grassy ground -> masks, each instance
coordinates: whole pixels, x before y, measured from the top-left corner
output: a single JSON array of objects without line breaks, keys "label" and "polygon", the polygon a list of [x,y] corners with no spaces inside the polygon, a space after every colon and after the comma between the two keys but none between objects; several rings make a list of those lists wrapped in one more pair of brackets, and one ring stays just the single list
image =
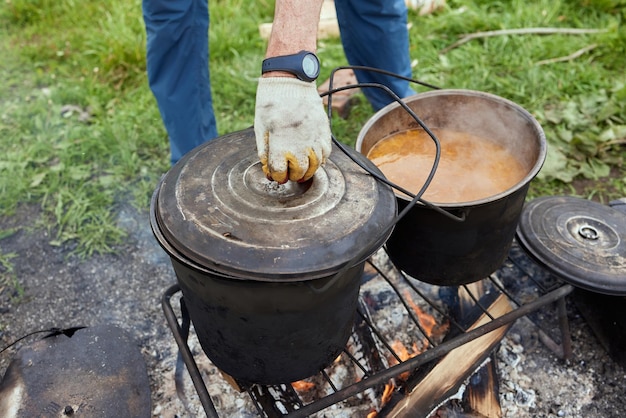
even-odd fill
[{"label": "grassy ground", "polygon": [[[40,204],[42,217],[32,223],[49,228],[53,245],[73,241],[82,254],[112,250],[125,236],[115,223],[116,202],[131,200],[144,209],[159,177],[168,169],[168,141],[145,77],[145,37],[139,1],[7,0],[0,10],[0,149],[0,216],[10,216],[24,204]],[[465,88],[490,92],[515,101],[533,113],[545,129],[550,146],[549,157],[540,176],[533,183],[531,194],[581,193],[602,200],[626,195],[626,174],[623,166],[626,153],[626,37],[624,0],[561,0],[515,1],[449,0],[445,9],[426,17],[410,12],[411,53],[415,78],[446,88]],[[258,34],[258,24],[272,21],[273,1],[211,1],[211,73],[219,132],[224,134],[250,126],[253,120],[255,88],[265,44]],[[551,34],[507,35],[476,39],[446,51],[463,34],[482,31],[536,27],[600,29],[598,33],[577,35]],[[347,120],[333,119],[334,134],[349,144],[354,141],[361,126],[372,114],[367,102],[360,100]],[[320,40],[319,54],[323,63],[322,81],[334,67],[346,64],[339,39]],[[10,254],[0,257],[5,273],[10,266]]]}]

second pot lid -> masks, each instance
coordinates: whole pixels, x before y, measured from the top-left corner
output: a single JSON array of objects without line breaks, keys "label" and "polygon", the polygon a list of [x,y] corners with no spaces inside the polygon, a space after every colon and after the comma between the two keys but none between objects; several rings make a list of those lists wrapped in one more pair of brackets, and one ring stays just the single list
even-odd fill
[{"label": "second pot lid", "polygon": [[[336,271],[362,253],[365,247],[371,247],[372,252],[380,247],[391,232],[390,226],[396,213],[396,201],[391,188],[377,181],[335,146],[325,165],[319,169],[311,180],[303,183],[288,182],[282,186],[265,178],[257,155],[253,129],[248,129],[217,138],[198,147],[181,159],[164,177],[157,191],[156,218],[163,236],[180,254],[203,267],[240,278],[249,278],[268,281],[324,277]],[[355,157],[377,171],[365,158],[354,152]]]},{"label": "second pot lid", "polygon": [[525,250],[545,267],[559,277],[583,289],[610,295],[626,295],[626,215],[605,205],[574,197],[558,196],[537,198],[528,203],[523,209],[517,232],[518,241]]}]

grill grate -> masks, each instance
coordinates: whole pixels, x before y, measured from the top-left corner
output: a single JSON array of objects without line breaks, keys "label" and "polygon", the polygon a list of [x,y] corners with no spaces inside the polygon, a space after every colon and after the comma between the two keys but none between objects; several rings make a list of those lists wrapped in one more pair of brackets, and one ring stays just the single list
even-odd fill
[{"label": "grill grate", "polygon": [[[485,290],[484,295],[496,296],[503,295],[509,300],[513,308],[510,312],[496,318],[492,317],[483,304],[483,300],[466,286],[461,286],[471,297],[479,311],[489,316],[489,321],[481,326],[470,330],[449,312],[460,287],[439,287],[425,284],[407,276],[393,267],[382,250],[369,260],[361,289],[360,303],[352,336],[341,357],[359,378],[350,383],[339,382],[328,367],[313,378],[317,385],[326,387],[328,392],[318,396],[304,396],[288,384],[268,386],[255,385],[241,386],[252,400],[260,417],[272,418],[291,417],[306,417],[333,405],[359,397],[357,401],[366,402],[364,392],[382,388],[388,382],[404,373],[410,373],[467,343],[524,316],[528,317],[539,329],[539,335],[548,346],[567,359],[572,353],[564,299],[573,289],[571,285],[563,283],[532,263],[514,242],[508,258],[498,271],[479,283]],[[162,303],[166,318],[179,348],[179,354],[187,368],[207,417],[220,418],[187,343],[190,330],[190,321],[182,298],[180,298],[180,321],[170,301],[181,290],[175,284],[164,292]],[[384,298],[383,306],[395,305],[401,311],[402,329],[390,334],[379,326],[371,301],[372,297]],[[425,330],[414,310],[415,303],[424,306],[440,322],[450,323],[450,335],[456,336],[440,341]],[[403,359],[394,347],[393,341],[407,339],[424,342],[424,350],[408,359]],[[554,302],[557,306],[556,325],[544,330],[545,322],[533,317]],[[549,336],[560,329],[559,343]],[[363,352],[365,345],[372,354],[367,359]],[[383,288],[381,293],[372,293]]]}]

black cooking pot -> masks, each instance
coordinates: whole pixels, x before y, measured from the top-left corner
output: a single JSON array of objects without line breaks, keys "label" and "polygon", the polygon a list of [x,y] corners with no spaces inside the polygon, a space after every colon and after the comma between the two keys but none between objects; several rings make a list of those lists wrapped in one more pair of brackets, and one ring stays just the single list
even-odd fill
[{"label": "black cooking pot", "polygon": [[[404,101],[430,130],[436,128],[458,131],[489,139],[502,146],[518,158],[526,171],[524,178],[511,188],[486,198],[468,202],[442,203],[430,202],[455,217],[448,216],[419,202],[398,224],[386,245],[390,258],[396,266],[417,279],[436,285],[462,285],[482,279],[497,270],[505,259],[511,246],[530,182],[540,170],[546,155],[546,142],[544,132],[536,120],[525,110],[513,102],[488,93],[464,90],[437,90],[410,97]],[[396,102],[378,111],[362,129],[357,140],[357,150],[366,155],[377,142],[393,134],[413,129],[422,129],[416,120]],[[404,194],[396,194],[400,211],[411,202]]]},{"label": "black cooking pot", "polygon": [[[376,181],[338,149],[334,149],[330,158],[309,182],[279,185],[266,179],[258,162],[253,131],[249,129],[217,138],[191,151],[166,174],[153,195],[151,207],[151,224],[155,237],[170,257],[199,341],[208,358],[222,371],[241,381],[252,383],[273,384],[295,381],[312,375],[332,362],[344,348],[350,334],[355,312],[364,260],[382,245],[391,232],[390,225],[396,213],[396,204],[392,190]],[[359,153],[354,155],[369,164]]]}]

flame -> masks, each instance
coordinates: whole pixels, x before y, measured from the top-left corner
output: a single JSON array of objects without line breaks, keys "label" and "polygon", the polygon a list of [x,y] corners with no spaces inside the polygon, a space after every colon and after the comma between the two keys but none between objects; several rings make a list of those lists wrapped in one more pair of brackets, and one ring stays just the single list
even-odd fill
[{"label": "flame", "polygon": [[[435,317],[427,313],[413,301],[410,294],[407,289],[405,292],[405,297],[410,307],[412,308],[416,315],[421,327],[426,335],[428,337],[432,336],[434,330],[437,325],[437,321]],[[425,343],[427,344],[427,339]]]},{"label": "flame", "polygon": [[394,384],[390,382],[385,385],[385,388],[382,395],[381,401],[382,405],[384,405],[391,400],[392,395],[395,388]]},{"label": "flame", "polygon": [[421,328],[424,332],[425,336],[424,340],[422,341],[423,349],[424,350],[429,346],[429,338],[434,336],[436,334],[440,336],[446,333],[449,328],[449,323],[447,320],[442,323],[438,323],[436,317],[427,313],[413,301],[408,290],[404,292],[407,302],[416,315]]},{"label": "flame", "polygon": [[[391,366],[399,363],[398,358],[403,362],[420,354],[427,349],[429,342],[429,338],[436,334],[441,335],[448,331],[449,323],[446,321],[439,324],[436,317],[426,312],[414,302],[408,290],[405,290],[404,295],[409,306],[414,312],[421,328],[426,336],[421,342],[421,349],[418,345],[418,342],[413,342],[409,348],[399,340],[397,340],[391,343],[391,348],[398,357],[390,356],[388,361]],[[395,387],[394,382],[388,382],[385,386],[381,399],[381,406],[385,405],[391,400]],[[409,379],[410,371],[399,374],[398,379],[405,380]],[[374,418],[378,416],[378,411],[371,411],[366,418]]]},{"label": "flame", "polygon": [[391,347],[398,356],[399,357],[401,361],[405,361],[420,353],[415,350],[416,346],[414,344],[414,350],[410,353],[408,349],[401,341],[397,340],[391,344]]},{"label": "flame", "polygon": [[[395,389],[395,385],[391,382],[390,382],[386,384],[381,397],[381,408],[385,405],[390,401],[392,396]],[[366,418],[374,418],[378,416],[378,412],[376,410],[372,410],[374,411],[369,412]]]},{"label": "flame", "polygon": [[293,382],[291,384],[293,388],[297,391],[302,392],[306,392],[314,388],[316,384],[302,380],[299,381]]},{"label": "flame", "polygon": [[[417,355],[421,352],[415,343],[413,345],[410,353],[408,349],[401,341],[397,340],[391,343],[391,347],[396,354],[400,359],[403,362]],[[400,379],[405,380],[409,378],[410,372],[406,372],[402,373],[399,376]],[[398,360],[393,355],[389,360],[390,365],[398,364]]]},{"label": "flame", "polygon": [[[426,312],[414,302],[408,290],[403,292],[408,304],[415,313],[419,322],[421,328],[424,332],[425,336],[421,343],[421,349],[417,342],[413,342],[410,349],[398,340],[394,341],[391,345],[391,347],[402,363],[403,362],[420,354],[429,346],[429,339],[435,332],[445,332],[448,326],[447,322],[443,324],[438,324],[436,318]],[[398,377],[404,381],[409,377],[410,372],[404,372]],[[398,360],[394,356],[388,360],[391,365],[397,364]]]}]

